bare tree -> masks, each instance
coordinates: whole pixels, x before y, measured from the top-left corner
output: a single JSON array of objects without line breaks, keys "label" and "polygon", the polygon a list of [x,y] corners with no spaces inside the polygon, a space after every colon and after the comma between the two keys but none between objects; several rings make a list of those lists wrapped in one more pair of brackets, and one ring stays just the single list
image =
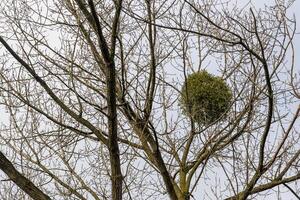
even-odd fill
[{"label": "bare tree", "polygon": [[[250,2],[242,8],[229,2],[205,0],[201,1],[176,0],[170,1],[121,1],[66,0],[12,1],[1,3],[0,42],[4,48],[1,58],[0,79],[0,101],[9,115],[9,123],[3,124],[0,132],[2,149],[10,155],[11,162],[5,158],[17,176],[29,182],[30,187],[54,199],[166,199],[165,195],[172,199],[252,199],[269,195],[280,195],[283,190],[296,197],[299,190],[293,183],[300,178],[299,167],[299,126],[297,122],[299,115],[299,83],[294,61],[295,20],[286,15],[291,2],[282,2],[257,10]],[[204,69],[226,81],[232,92],[233,99],[226,116],[205,125],[197,124],[193,118],[185,115],[180,108],[179,101],[185,81],[190,74]],[[0,184],[0,189],[7,192],[1,199],[12,199],[16,189],[8,180]],[[16,184],[34,199],[42,199],[37,195],[33,195],[12,178],[8,172],[1,168]],[[25,198],[23,192],[18,192],[18,198]]]}]

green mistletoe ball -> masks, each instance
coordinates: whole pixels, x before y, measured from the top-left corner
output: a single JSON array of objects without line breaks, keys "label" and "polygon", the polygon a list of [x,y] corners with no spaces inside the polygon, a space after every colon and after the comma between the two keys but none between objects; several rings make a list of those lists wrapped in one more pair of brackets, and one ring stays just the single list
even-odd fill
[{"label": "green mistletoe ball", "polygon": [[224,118],[231,105],[232,93],[226,82],[219,77],[214,76],[210,74],[207,71],[203,70],[189,75],[182,88],[181,92],[180,105],[184,114],[191,118],[200,125],[207,125],[217,120],[225,119]]}]

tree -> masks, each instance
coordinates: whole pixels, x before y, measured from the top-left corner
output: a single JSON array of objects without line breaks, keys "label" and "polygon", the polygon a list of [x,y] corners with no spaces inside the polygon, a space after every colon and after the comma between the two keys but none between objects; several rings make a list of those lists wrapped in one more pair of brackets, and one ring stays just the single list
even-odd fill
[{"label": "tree", "polygon": [[[1,29],[0,39],[3,49],[0,73],[0,101],[9,115],[9,122],[1,128],[2,151],[11,161],[7,160],[31,185],[53,199],[148,199],[167,198],[180,200],[206,197],[214,199],[251,199],[271,193],[280,195],[280,191],[287,190],[296,197],[298,188],[291,184],[300,178],[299,167],[299,130],[296,122],[300,111],[298,100],[300,96],[294,63],[294,50],[295,20],[288,17],[287,10],[291,5],[283,1],[259,11],[249,4],[243,8],[221,1],[205,1],[197,2],[185,0],[163,1],[134,1],[58,0],[38,1],[25,0],[1,3]],[[233,99],[224,119],[200,126],[181,112],[179,100],[182,88],[189,75],[204,69],[222,78],[231,90]],[[2,199],[25,198],[24,193],[11,185],[10,181],[1,182]],[[10,177],[9,172],[3,171]]]}]

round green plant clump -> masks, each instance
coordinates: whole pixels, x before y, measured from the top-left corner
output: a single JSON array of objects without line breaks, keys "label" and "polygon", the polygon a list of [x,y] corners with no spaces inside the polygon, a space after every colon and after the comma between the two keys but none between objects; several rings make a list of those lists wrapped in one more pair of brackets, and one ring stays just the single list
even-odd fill
[{"label": "round green plant clump", "polygon": [[232,93],[226,82],[219,77],[214,76],[210,74],[206,71],[203,70],[189,75],[186,81],[182,87],[181,93],[180,104],[184,114],[190,117],[197,123],[201,125],[207,125],[217,120],[223,119],[230,106],[232,97]]}]

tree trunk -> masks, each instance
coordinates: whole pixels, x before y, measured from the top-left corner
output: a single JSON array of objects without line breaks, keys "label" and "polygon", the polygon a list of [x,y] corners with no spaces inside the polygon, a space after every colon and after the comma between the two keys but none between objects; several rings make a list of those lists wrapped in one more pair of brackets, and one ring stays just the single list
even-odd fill
[{"label": "tree trunk", "polygon": [[12,164],[5,156],[1,151],[0,153],[0,168],[11,180],[25,192],[33,199],[36,200],[51,200],[51,198],[45,194],[39,189],[28,179],[15,169],[15,168]]}]

